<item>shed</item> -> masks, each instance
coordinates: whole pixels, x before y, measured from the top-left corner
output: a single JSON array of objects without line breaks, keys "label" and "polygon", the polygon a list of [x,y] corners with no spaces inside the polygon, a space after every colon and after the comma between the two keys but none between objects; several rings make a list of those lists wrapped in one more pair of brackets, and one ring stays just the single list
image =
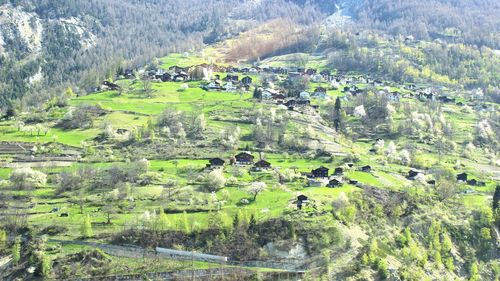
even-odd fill
[{"label": "shed", "polygon": [[467,177],[469,176],[465,173],[460,173],[462,174],[458,174],[456,177],[458,182],[459,181],[467,182]]},{"label": "shed", "polygon": [[263,160],[260,160],[254,164],[255,167],[260,168],[266,169],[271,167],[271,163],[267,161],[262,159]]},{"label": "shed", "polygon": [[371,172],[371,168],[372,170],[371,166],[367,165],[362,167],[361,166],[361,171],[366,172]]}]

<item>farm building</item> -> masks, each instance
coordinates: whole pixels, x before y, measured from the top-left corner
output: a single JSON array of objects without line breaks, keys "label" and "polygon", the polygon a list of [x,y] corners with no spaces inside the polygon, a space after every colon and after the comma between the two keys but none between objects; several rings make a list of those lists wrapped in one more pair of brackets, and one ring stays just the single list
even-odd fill
[{"label": "farm building", "polygon": [[210,167],[222,167],[225,163],[225,161],[223,159],[219,158],[213,158],[209,160],[209,163]]},{"label": "farm building", "polygon": [[328,177],[329,169],[325,167],[322,167],[315,169],[311,171],[311,173],[312,177],[319,178],[326,178]]},{"label": "farm building", "polygon": [[236,164],[245,165],[249,165],[253,164],[254,158],[254,156],[247,152],[242,152],[238,154],[235,157]]}]

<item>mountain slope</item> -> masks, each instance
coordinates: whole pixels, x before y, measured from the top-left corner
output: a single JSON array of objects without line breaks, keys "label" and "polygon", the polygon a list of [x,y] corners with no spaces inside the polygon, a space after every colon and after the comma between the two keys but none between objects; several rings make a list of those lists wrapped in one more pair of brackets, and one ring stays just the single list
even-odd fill
[{"label": "mountain slope", "polygon": [[408,1],[394,0],[364,0],[356,10],[356,17],[362,27],[374,28],[386,31],[394,35],[412,35],[419,39],[433,39],[438,38],[460,43],[472,44],[480,46],[487,46],[491,48],[500,48],[500,21],[499,17],[500,11],[500,2],[493,0],[481,0],[477,1],[459,0],[440,0],[424,1],[412,0]]},{"label": "mountain slope", "polygon": [[112,72],[121,67],[133,67],[144,63],[156,56],[161,56],[173,51],[185,51],[198,47],[208,40],[212,42],[239,32],[256,23],[275,18],[288,18],[305,25],[321,18],[317,8],[309,4],[288,2],[283,0],[247,1],[213,1],[190,0],[186,1],[164,0],[137,1],[133,0],[120,1],[116,0],[106,1],[99,0],[62,2],[25,0],[21,1],[0,1],[0,106],[10,105],[12,101],[31,92],[36,93],[38,99],[41,92],[66,84],[77,85],[85,89],[95,86]]}]

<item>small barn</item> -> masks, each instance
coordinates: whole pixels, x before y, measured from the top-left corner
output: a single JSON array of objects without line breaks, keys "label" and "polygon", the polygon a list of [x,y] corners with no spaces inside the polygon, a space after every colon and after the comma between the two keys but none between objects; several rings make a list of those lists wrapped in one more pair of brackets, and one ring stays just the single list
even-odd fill
[{"label": "small barn", "polygon": [[472,186],[476,186],[478,185],[478,181],[475,179],[470,179],[472,180],[467,180],[467,184]]},{"label": "small barn", "polygon": [[460,175],[459,173],[456,177],[458,182],[459,181],[467,182],[468,175],[466,174],[468,173],[462,173]]},{"label": "small barn", "polygon": [[358,183],[358,181],[356,180],[349,179],[348,183],[349,181],[349,184],[353,185],[357,185]]},{"label": "small barn", "polygon": [[344,171],[343,168],[339,167],[337,167],[336,169],[335,167],[334,174],[335,175],[342,175]]},{"label": "small barn", "polygon": [[320,167],[311,171],[311,175],[316,178],[327,178],[329,173],[329,169],[325,167]]},{"label": "small barn", "polygon": [[308,197],[304,195],[303,196],[302,194],[297,197],[297,207],[298,209],[302,209],[303,205],[307,203],[308,201]]},{"label": "small barn", "polygon": [[225,161],[223,159],[219,158],[213,158],[209,160],[209,163],[210,167],[222,167],[225,163]]},{"label": "small barn", "polygon": [[410,170],[408,173],[408,174],[407,178],[411,180],[414,180],[417,176],[419,173],[419,172],[414,170]]},{"label": "small barn", "polygon": [[362,167],[361,166],[361,171],[364,172],[371,172],[372,168],[371,166],[367,165]]},{"label": "small barn", "polygon": [[253,165],[257,168],[263,169],[267,169],[271,167],[271,163],[267,161],[262,159],[263,160],[260,160]]},{"label": "small barn", "polygon": [[252,80],[253,81],[251,77],[247,76],[246,76],[241,79],[241,83],[245,85],[249,85],[252,84]]},{"label": "small barn", "polygon": [[110,90],[119,90],[120,88],[120,86],[114,83],[107,81],[105,81],[101,84]]},{"label": "small barn", "polygon": [[339,180],[337,179],[333,179],[331,180],[330,180],[327,186],[330,187],[338,187],[342,186],[343,183]]},{"label": "small barn", "polygon": [[254,156],[247,152],[241,152],[235,156],[236,164],[246,165],[250,165],[253,164],[254,160]]}]

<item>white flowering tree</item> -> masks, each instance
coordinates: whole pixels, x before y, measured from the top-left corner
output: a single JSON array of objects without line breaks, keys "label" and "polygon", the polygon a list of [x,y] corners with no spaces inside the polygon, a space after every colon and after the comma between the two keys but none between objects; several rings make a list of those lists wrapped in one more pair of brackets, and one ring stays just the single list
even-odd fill
[{"label": "white flowering tree", "polygon": [[207,175],[205,176],[203,184],[206,190],[211,192],[216,191],[224,187],[226,183],[226,180],[221,169],[217,169],[212,171]]},{"label": "white flowering tree", "polygon": [[30,168],[20,168],[22,169],[17,169],[13,171],[10,177],[10,181],[12,185],[16,188],[23,189],[27,189],[41,187],[46,184],[47,180],[47,176],[43,173],[39,171],[34,170]]},{"label": "white flowering tree", "polygon": [[253,182],[249,188],[247,190],[248,193],[253,196],[253,201],[255,201],[257,196],[267,188],[267,187],[266,183],[262,182]]},{"label": "white flowering tree", "polygon": [[411,161],[411,156],[408,150],[404,149],[400,151],[399,155],[401,163],[402,164],[407,166],[410,165]]},{"label": "white flowering tree", "polygon": [[386,151],[386,155],[389,161],[391,162],[395,162],[398,158],[397,149],[395,143],[392,141],[390,141],[387,147]]},{"label": "white flowering tree", "polygon": [[357,106],[354,110],[354,114],[353,112],[354,116],[355,116],[359,118],[363,118],[367,116],[367,114],[365,110],[364,105],[359,105],[361,106]]}]

